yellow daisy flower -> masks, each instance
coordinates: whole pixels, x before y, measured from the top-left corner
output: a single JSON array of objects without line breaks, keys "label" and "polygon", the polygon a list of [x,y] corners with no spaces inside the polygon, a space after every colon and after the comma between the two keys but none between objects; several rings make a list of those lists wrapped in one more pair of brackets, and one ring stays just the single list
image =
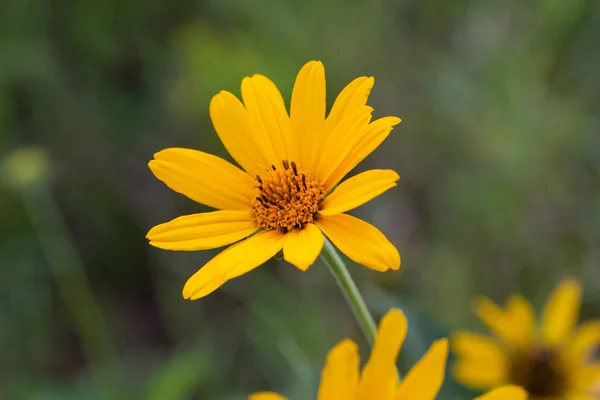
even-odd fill
[{"label": "yellow daisy flower", "polygon": [[149,166],[155,176],[173,190],[218,211],[183,216],[152,228],[147,235],[151,245],[164,249],[188,251],[212,249],[235,243],[213,258],[188,280],[183,290],[183,296],[188,299],[197,299],[208,295],[229,280],[246,273],[262,264],[282,250],[284,259],[304,271],[315,261],[324,243],[323,233],[352,260],[377,271],[396,270],[400,267],[400,256],[397,250],[376,227],[345,213],[367,202],[396,185],[399,175],[391,170],[372,170],[361,173],[339,184],[340,180],[377,147],[401,120],[395,117],[386,117],[371,121],[372,108],[365,104],[375,80],[371,77],[360,77],[351,82],[337,97],[330,112],[326,118],[325,73],[321,62],[311,61],[299,71],[293,90],[289,117],[280,92],[272,81],[261,75],[243,78],[241,86],[242,102],[231,93],[223,91],[214,96],[210,104],[210,115],[217,134],[230,154],[243,170],[216,156],[190,149],[170,148],[156,153]]},{"label": "yellow daisy flower", "polygon": [[520,385],[528,391],[531,399],[554,399],[579,400],[594,399],[589,393],[596,379],[600,377],[600,364],[590,361],[593,350],[600,342],[600,321],[587,322],[575,329],[581,298],[581,284],[573,279],[566,279],[553,291],[542,312],[540,325],[537,331],[532,305],[518,294],[509,298],[504,309],[499,307],[485,297],[477,300],[474,305],[474,312],[497,338],[493,338],[469,332],[457,332],[452,339],[452,347],[458,358],[453,367],[453,373],[457,380],[467,386],[478,389],[486,389],[509,383]]},{"label": "yellow daisy flower", "polygon": [[[317,400],[434,400],[443,382],[448,352],[448,339],[442,339],[435,342],[421,359],[399,384],[396,368],[396,360],[407,333],[407,320],[400,309],[392,309],[381,319],[376,340],[368,361],[360,373],[359,368],[359,358],[357,344],[349,339],[342,340],[329,352],[321,376],[321,380]],[[526,394],[522,389],[514,386],[499,389],[477,399],[479,400],[526,400]],[[262,392],[250,395],[249,400],[285,400],[284,396],[271,392]]]}]

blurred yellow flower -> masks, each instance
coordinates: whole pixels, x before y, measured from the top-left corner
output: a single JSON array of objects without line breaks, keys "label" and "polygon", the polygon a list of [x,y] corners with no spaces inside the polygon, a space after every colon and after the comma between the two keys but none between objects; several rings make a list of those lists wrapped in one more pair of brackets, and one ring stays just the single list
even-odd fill
[{"label": "blurred yellow flower", "polygon": [[[396,360],[407,333],[407,321],[401,310],[392,309],[381,319],[376,340],[368,361],[360,373],[359,366],[359,358],[357,346],[352,340],[346,339],[337,344],[328,354],[321,376],[321,380],[317,400],[434,400],[443,382],[448,352],[447,338],[436,341],[399,384],[396,369]],[[501,388],[477,399],[479,400],[526,400],[526,393],[520,388],[512,386]],[[249,400],[285,400],[284,396],[271,392],[262,392],[250,395]]]},{"label": "blurred yellow flower", "polygon": [[401,120],[395,117],[386,117],[371,121],[372,108],[365,105],[374,81],[373,77],[360,77],[351,82],[338,96],[326,118],[325,75],[323,64],[312,60],[299,71],[293,90],[289,117],[280,92],[272,81],[261,75],[243,78],[241,86],[243,103],[231,93],[223,91],[213,97],[210,106],[210,115],[216,131],[227,150],[243,170],[216,156],[190,149],[171,148],[158,152],[148,164],[154,175],[173,190],[219,211],[183,216],[152,228],[147,235],[151,245],[164,249],[185,251],[213,249],[235,243],[212,259],[188,280],[183,290],[183,297],[197,299],[208,295],[229,280],[246,273],[262,264],[282,250],[284,259],[304,271],[315,261],[324,243],[323,233],[352,260],[377,271],[400,268],[400,254],[379,230],[368,223],[344,213],[367,202],[396,185],[399,175],[391,170],[372,170],[361,173],[336,186],[354,167],[374,150]]},{"label": "blurred yellow flower", "polygon": [[457,332],[451,340],[452,347],[458,358],[453,367],[453,373],[457,380],[469,387],[480,389],[487,389],[510,383],[522,386],[529,392],[531,399],[555,399],[580,400],[593,399],[590,393],[595,380],[600,378],[600,364],[591,360],[594,350],[600,342],[600,321],[590,321],[575,329],[581,300],[581,284],[573,279],[565,279],[555,290],[548,300],[542,313],[540,326],[537,331],[532,305],[518,294],[509,298],[503,310],[486,298],[478,299],[474,305],[474,312],[497,338],[493,338],[469,332]]},{"label": "blurred yellow flower", "polygon": [[7,155],[2,162],[1,167],[3,180],[12,185],[16,188],[21,189],[37,183],[43,180],[49,173],[51,165],[50,161],[43,149],[36,147],[22,147],[16,149]]}]

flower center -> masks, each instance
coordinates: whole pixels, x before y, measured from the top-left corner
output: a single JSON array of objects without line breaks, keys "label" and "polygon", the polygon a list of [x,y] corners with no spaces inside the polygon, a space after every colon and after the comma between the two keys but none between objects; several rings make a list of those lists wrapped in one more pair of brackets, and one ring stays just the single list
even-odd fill
[{"label": "flower center", "polygon": [[313,223],[319,208],[319,203],[324,199],[326,192],[322,184],[306,172],[299,170],[295,163],[282,160],[283,169],[273,166],[263,174],[255,176],[258,183],[257,194],[252,203],[254,215],[259,226],[268,230],[278,230],[285,233],[295,229],[300,229],[309,223]]},{"label": "flower center", "polygon": [[510,373],[511,374],[512,382],[525,388],[529,393],[531,399],[536,399],[555,398],[563,396],[566,392],[568,384],[566,371],[564,369],[559,355],[555,350],[546,348],[535,348],[532,352],[516,354],[512,361]]}]

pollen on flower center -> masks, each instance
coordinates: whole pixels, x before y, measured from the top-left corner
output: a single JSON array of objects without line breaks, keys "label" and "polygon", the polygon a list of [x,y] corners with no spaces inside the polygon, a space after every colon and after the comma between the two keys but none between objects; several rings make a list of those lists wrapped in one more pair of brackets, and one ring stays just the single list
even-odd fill
[{"label": "pollen on flower center", "polygon": [[516,354],[513,358],[510,371],[512,382],[525,388],[529,393],[531,399],[559,398],[565,393],[568,385],[566,371],[564,371],[559,355],[555,350],[544,348],[537,348],[530,352]]},{"label": "pollen on flower center", "polygon": [[319,208],[319,204],[324,198],[326,193],[323,185],[309,174],[299,169],[295,163],[284,160],[282,162],[283,168],[272,167],[260,176],[255,176],[258,184],[256,197],[252,201],[253,212],[258,225],[265,229],[286,232],[303,227],[307,224],[315,221],[315,216]]}]

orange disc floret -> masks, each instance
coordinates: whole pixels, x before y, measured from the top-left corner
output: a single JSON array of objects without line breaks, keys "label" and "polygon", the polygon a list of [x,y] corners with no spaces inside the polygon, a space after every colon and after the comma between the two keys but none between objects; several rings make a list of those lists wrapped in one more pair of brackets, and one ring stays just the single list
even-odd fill
[{"label": "orange disc floret", "polygon": [[288,232],[294,229],[300,229],[309,223],[313,223],[319,208],[319,203],[324,199],[326,192],[322,184],[308,173],[299,170],[295,162],[282,161],[283,168],[272,167],[261,176],[255,175],[258,183],[257,194],[252,202],[253,212],[258,225],[267,230],[278,230],[282,232]]}]

